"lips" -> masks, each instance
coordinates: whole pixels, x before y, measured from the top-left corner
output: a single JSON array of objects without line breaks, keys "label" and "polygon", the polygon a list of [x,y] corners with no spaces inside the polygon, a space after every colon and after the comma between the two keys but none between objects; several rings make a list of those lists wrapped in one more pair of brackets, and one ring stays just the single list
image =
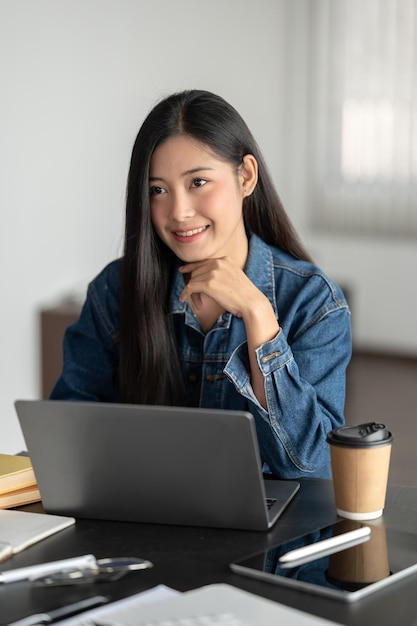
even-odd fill
[{"label": "lips", "polygon": [[185,238],[194,236],[204,231],[209,227],[207,225],[202,227],[191,229],[184,231],[174,231],[174,234],[178,237],[180,237]]}]

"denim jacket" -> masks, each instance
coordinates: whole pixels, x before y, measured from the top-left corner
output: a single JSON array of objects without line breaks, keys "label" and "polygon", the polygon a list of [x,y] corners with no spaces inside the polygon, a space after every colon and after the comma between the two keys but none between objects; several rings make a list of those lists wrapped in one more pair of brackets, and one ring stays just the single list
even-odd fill
[{"label": "denim jacket", "polygon": [[[350,311],[340,288],[317,267],[307,262],[297,260],[252,234],[245,271],[250,280],[270,299],[281,328],[277,336],[257,349],[257,363],[264,377],[268,411],[264,409],[255,397],[251,384],[245,327],[241,319],[227,312],[220,316],[210,331],[205,334],[188,304],[178,301],[183,287],[183,277],[179,272],[172,284],[170,310],[190,406],[240,410],[247,410],[254,415],[261,457],[265,469],[282,478],[313,477],[330,477],[329,451],[326,436],[329,431],[343,424],[346,369],[351,356]],[[67,330],[64,339],[64,366],[62,374],[51,395],[52,399],[86,400],[108,402],[118,402],[117,376],[120,280],[120,259],[111,263],[90,283],[80,319]]]}]

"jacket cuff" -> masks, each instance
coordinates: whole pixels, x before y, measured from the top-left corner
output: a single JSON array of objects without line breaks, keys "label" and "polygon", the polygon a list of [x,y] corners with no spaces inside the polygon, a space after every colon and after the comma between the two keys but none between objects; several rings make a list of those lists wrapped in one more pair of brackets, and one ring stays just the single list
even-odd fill
[{"label": "jacket cuff", "polygon": [[269,375],[276,370],[284,366],[293,359],[293,354],[291,349],[281,328],[278,333],[272,340],[262,345],[256,350],[256,354],[258,366],[264,377]]}]

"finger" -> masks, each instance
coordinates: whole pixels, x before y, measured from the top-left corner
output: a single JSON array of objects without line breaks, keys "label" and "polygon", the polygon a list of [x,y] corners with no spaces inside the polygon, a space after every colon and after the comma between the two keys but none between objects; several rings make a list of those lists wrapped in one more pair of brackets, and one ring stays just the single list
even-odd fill
[{"label": "finger", "polygon": [[178,268],[180,273],[191,273],[203,267],[211,268],[219,267],[219,264],[226,260],[226,257],[222,257],[218,258],[211,258],[200,261],[193,262],[182,265]]},{"label": "finger", "polygon": [[197,304],[201,304],[201,294],[202,292],[206,293],[207,289],[206,284],[203,282],[205,281],[197,283],[196,281],[192,281],[194,282],[189,281],[181,293],[180,298],[179,297],[180,302],[185,302],[188,298],[192,298],[194,303],[194,297],[197,299],[195,303]]},{"label": "finger", "polygon": [[202,307],[202,298],[200,293],[194,293],[191,295],[191,299],[195,308],[198,310]]},{"label": "finger", "polygon": [[202,263],[200,262],[196,262],[194,263],[188,263],[179,267],[178,271],[183,274],[190,273],[202,265]]}]

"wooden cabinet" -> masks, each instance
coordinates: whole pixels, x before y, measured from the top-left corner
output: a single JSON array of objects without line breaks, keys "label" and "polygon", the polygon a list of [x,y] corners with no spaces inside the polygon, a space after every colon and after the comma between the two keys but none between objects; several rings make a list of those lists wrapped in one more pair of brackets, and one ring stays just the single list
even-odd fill
[{"label": "wooden cabinet", "polygon": [[80,314],[81,306],[73,303],[63,303],[51,308],[40,310],[41,359],[41,395],[43,399],[48,399],[54,385],[61,373],[63,361],[63,339],[66,328],[76,321]]}]

